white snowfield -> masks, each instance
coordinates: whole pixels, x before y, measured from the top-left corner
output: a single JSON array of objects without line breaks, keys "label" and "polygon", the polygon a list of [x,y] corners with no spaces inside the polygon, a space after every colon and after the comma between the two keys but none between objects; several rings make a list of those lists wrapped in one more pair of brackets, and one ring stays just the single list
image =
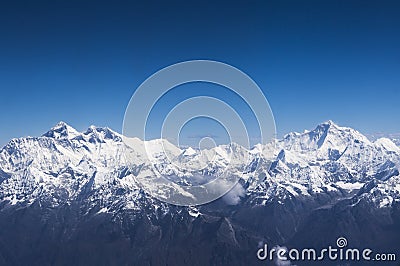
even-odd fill
[{"label": "white snowfield", "polygon": [[[237,204],[241,198],[251,197],[254,204],[266,204],[273,200],[283,201],[295,197],[314,197],[319,194],[334,195],[360,191],[373,182],[374,187],[362,195],[379,207],[390,207],[391,203],[400,199],[400,179],[398,170],[400,165],[400,148],[389,139],[381,138],[373,142],[354,129],[339,126],[330,121],[318,125],[314,130],[301,133],[289,133],[284,138],[265,145],[257,144],[250,151],[236,144],[221,145],[209,150],[198,150],[191,148],[182,149],[163,139],[144,141],[137,138],[131,138],[124,142],[124,137],[108,128],[89,127],[86,132],[79,132],[62,121],[40,137],[30,137],[13,139],[0,150],[0,201],[10,204],[28,204],[50,202],[52,207],[80,200],[88,206],[97,206],[99,213],[122,209],[140,209],[143,201],[151,202],[150,206],[156,209],[162,204],[164,213],[169,206],[156,200],[143,191],[142,186],[155,186],[150,189],[164,190],[166,198],[173,191],[150,181],[157,173],[168,176],[173,176],[176,183],[190,185],[194,182],[202,182],[204,175],[208,178],[220,178],[227,175],[236,175],[241,177],[238,188],[233,189],[232,204]],[[138,178],[148,178],[149,182],[142,184],[136,183]],[[200,214],[193,208],[189,208],[190,214],[195,217]],[[178,185],[173,189],[181,189]]]}]

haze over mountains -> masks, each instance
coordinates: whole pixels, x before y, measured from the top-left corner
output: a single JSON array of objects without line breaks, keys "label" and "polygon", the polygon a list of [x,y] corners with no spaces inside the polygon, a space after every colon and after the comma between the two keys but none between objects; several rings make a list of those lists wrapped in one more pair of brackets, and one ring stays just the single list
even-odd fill
[{"label": "haze over mountains", "polygon": [[[367,247],[383,251],[398,251],[400,245],[400,192],[400,147],[386,137],[372,141],[354,129],[340,126],[328,121],[305,133],[289,133],[281,139],[265,145],[256,145],[250,151],[236,144],[221,145],[209,150],[182,149],[164,140],[143,141],[132,138],[128,148],[123,141],[124,137],[108,128],[90,127],[84,132],[79,132],[62,121],[40,137],[15,138],[0,150],[0,227],[0,264],[19,265],[27,263],[39,265],[52,264],[100,264],[183,265],[187,264],[240,265],[247,263],[258,263],[256,252],[261,243],[299,247],[325,247],[344,235],[352,246]],[[234,167],[229,168],[229,175],[241,176],[238,185],[220,199],[204,205],[187,207],[168,204],[152,197],[147,191],[161,191],[153,182],[138,185],[136,179],[150,177],[154,168],[173,179],[177,184],[189,186],[215,178],[224,178],[226,166],[232,162],[234,157]],[[182,171],[181,165],[195,169],[202,168],[199,172]],[[170,197],[174,187],[161,192],[166,197]],[[145,147],[150,153],[150,160]]]}]

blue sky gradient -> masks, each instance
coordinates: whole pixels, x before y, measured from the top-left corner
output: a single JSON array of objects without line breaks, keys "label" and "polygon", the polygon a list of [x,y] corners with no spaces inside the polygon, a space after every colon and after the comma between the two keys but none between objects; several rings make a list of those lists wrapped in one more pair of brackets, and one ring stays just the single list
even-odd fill
[{"label": "blue sky gradient", "polygon": [[225,62],[239,68],[253,78],[263,90],[273,110],[279,137],[290,131],[302,131],[328,119],[357,129],[364,133],[383,132],[391,133],[400,132],[400,48],[400,1],[286,1],[275,1],[206,3],[186,1],[135,3],[131,1],[3,1],[0,5],[0,95],[1,105],[0,126],[0,146],[15,137],[40,135],[62,119],[79,130],[84,130],[91,124],[110,127],[120,132],[125,108],[134,91],[148,76],[166,66],[186,60],[207,59]]}]

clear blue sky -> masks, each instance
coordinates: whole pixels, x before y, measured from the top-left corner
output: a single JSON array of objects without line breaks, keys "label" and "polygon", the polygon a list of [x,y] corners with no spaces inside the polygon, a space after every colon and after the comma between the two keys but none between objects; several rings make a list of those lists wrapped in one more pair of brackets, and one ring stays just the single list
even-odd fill
[{"label": "clear blue sky", "polygon": [[16,1],[0,2],[0,98],[1,102],[0,129],[0,145],[5,144],[10,138],[31,135],[40,135],[62,119],[81,131],[92,124],[110,127],[121,132],[124,110],[135,88],[150,75],[161,68],[180,61],[196,59],[209,59],[225,62],[241,69],[253,78],[263,90],[269,101],[275,116],[278,135],[313,127],[320,122],[330,119],[344,125],[351,126],[365,133],[381,131],[391,133],[400,131],[400,15],[400,1],[296,1],[224,2],[206,4],[200,1],[134,3],[134,1]]}]

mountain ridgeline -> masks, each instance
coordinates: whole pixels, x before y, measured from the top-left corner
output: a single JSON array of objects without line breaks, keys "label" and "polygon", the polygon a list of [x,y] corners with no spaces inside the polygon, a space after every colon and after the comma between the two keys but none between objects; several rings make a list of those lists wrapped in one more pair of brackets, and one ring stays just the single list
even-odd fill
[{"label": "mountain ridgeline", "polygon": [[[278,245],[293,248],[311,247],[322,248],[334,244],[338,237],[345,236],[352,247],[367,248],[382,252],[397,252],[400,248],[400,148],[388,138],[382,138],[372,141],[357,131],[328,121],[305,133],[292,133],[265,145],[258,144],[249,150],[236,144],[221,145],[209,150],[182,149],[164,140],[143,141],[136,138],[130,140],[131,145],[127,148],[122,136],[108,128],[90,127],[84,132],[79,132],[62,121],[40,137],[14,138],[0,150],[0,265],[223,265],[274,265],[273,262],[258,261],[256,252],[266,242],[271,248]],[[168,204],[153,197],[137,182],[137,178],[148,175],[154,169],[180,179],[175,181],[188,185],[202,181],[200,177],[219,178],[232,156],[247,158],[229,170],[240,177],[238,185],[220,199],[203,205],[186,207]],[[201,167],[201,172],[194,174],[181,171],[179,164]],[[296,262],[297,266],[309,263]],[[212,155],[213,161],[206,161]],[[166,190],[165,195],[173,192]]]}]

